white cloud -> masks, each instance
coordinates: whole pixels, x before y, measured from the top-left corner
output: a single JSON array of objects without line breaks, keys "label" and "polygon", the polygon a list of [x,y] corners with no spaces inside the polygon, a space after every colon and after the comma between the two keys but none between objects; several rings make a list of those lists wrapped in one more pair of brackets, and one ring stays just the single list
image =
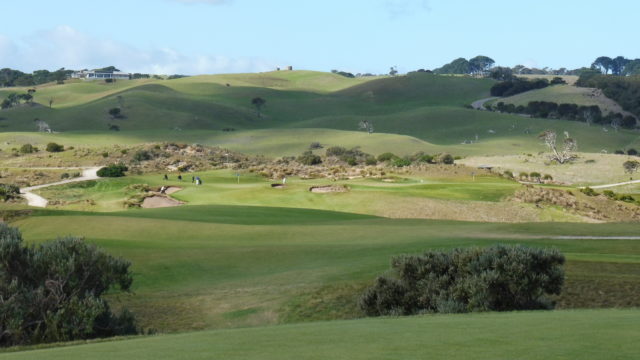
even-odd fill
[{"label": "white cloud", "polygon": [[237,58],[220,55],[205,54],[190,56],[169,48],[160,48],[145,50],[112,40],[91,37],[69,26],[63,25],[52,29],[38,32],[25,38],[19,43],[0,35],[0,55],[1,67],[7,66],[24,71],[31,71],[37,69],[55,69],[63,67],[70,69],[96,68],[113,65],[124,71],[158,74],[185,74],[189,75],[209,73],[246,72],[266,71],[276,67],[275,62],[257,58],[245,57]]}]

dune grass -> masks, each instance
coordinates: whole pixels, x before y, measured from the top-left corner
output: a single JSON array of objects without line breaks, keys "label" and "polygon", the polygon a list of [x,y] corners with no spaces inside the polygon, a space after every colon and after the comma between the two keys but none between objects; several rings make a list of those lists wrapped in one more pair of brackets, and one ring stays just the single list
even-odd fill
[{"label": "dune grass", "polygon": [[579,311],[524,312],[482,314],[425,316],[327,322],[219,331],[211,331],[174,335],[156,336],[3,354],[0,358],[13,359],[134,359],[264,359],[434,359],[594,359],[635,359],[637,354],[636,340],[640,334],[640,310],[583,310]]}]

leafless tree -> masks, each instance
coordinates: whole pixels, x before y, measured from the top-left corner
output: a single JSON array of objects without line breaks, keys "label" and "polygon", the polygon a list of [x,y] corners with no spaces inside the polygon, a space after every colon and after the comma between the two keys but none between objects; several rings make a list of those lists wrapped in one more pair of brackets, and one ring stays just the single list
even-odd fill
[{"label": "leafless tree", "polygon": [[359,123],[359,129],[367,131],[370,134],[374,132],[373,123],[367,120],[361,120]]},{"label": "leafless tree", "polygon": [[49,125],[44,121],[37,118],[33,120],[35,122],[39,132],[44,132],[51,133],[52,131]]},{"label": "leafless tree", "polygon": [[560,149],[558,148],[556,131],[548,130],[540,134],[538,138],[542,139],[551,152],[550,159],[556,161],[561,164],[569,162],[576,158],[576,155],[574,153],[577,149],[577,141],[569,136],[568,132],[564,132],[564,139]]},{"label": "leafless tree", "polygon": [[611,123],[611,127],[617,132],[621,125],[621,120],[617,117],[613,119]]}]

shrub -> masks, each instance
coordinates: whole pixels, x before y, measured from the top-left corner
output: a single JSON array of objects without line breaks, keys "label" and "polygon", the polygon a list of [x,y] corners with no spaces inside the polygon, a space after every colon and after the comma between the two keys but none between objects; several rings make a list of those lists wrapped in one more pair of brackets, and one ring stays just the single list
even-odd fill
[{"label": "shrub", "polygon": [[49,152],[60,152],[64,151],[64,146],[53,142],[51,142],[46,145],[46,151]]},{"label": "shrub", "polygon": [[620,155],[624,155],[626,153],[622,150],[616,150],[615,149],[614,154]]},{"label": "shrub", "polygon": [[112,164],[98,170],[97,175],[100,177],[120,177],[125,176],[125,172],[129,169],[124,165],[120,164]]},{"label": "shrub", "polygon": [[375,157],[371,156],[370,156],[365,159],[365,164],[370,166],[378,164],[377,163],[377,161]]},{"label": "shrub", "polygon": [[445,164],[453,164],[454,162],[454,158],[451,154],[445,153],[443,153],[438,156],[438,163]]},{"label": "shrub", "polygon": [[62,173],[60,176],[61,179],[66,179],[70,178],[70,174],[65,172],[66,173]]},{"label": "shrub", "polygon": [[514,178],[514,176],[512,172],[508,170],[507,170],[503,172],[503,176],[509,178]]},{"label": "shrub", "polygon": [[20,230],[0,223],[0,292],[2,296],[0,316],[1,331],[0,336],[0,346],[26,345],[47,342],[57,342],[120,335],[135,334],[137,331],[132,314],[125,310],[119,315],[114,314],[102,296],[105,292],[115,288],[128,292],[133,280],[129,268],[131,264],[122,258],[115,258],[93,245],[86,244],[82,239],[69,237],[34,245],[24,245]]},{"label": "shrub", "polygon": [[312,142],[309,147],[309,149],[313,150],[318,149],[320,149],[324,147],[318,142]]},{"label": "shrub", "polygon": [[579,189],[581,190],[579,191],[588,196],[595,196],[599,195],[599,193],[593,189],[589,187],[584,187],[586,188]]},{"label": "shrub", "polygon": [[121,148],[120,153],[124,155],[128,153],[128,149],[122,149]]},{"label": "shrub", "polygon": [[411,166],[411,160],[404,158],[395,158],[392,162],[394,166],[399,167]]},{"label": "shrub", "polygon": [[107,158],[109,155],[109,153],[108,152],[104,152],[101,154],[103,158]]},{"label": "shrub", "polygon": [[37,150],[32,145],[27,143],[28,144],[24,144],[20,147],[19,152],[25,154],[29,154],[34,152]]},{"label": "shrub", "polygon": [[387,153],[380,154],[377,159],[379,162],[383,162],[391,160],[396,158],[398,157],[394,154],[390,152],[385,152]]},{"label": "shrub", "polygon": [[426,154],[422,155],[416,159],[417,161],[427,163],[434,163],[434,156]]},{"label": "shrub", "polygon": [[529,175],[530,178],[535,179],[539,179],[541,178],[541,174],[538,172],[531,172]]},{"label": "shrub", "polygon": [[633,156],[637,156],[638,155],[638,151],[636,149],[632,148],[627,150],[627,155]]},{"label": "shrub", "polygon": [[527,172],[520,172],[519,174],[519,178],[522,179],[528,179],[529,175]]},{"label": "shrub", "polygon": [[0,184],[0,197],[3,201],[7,201],[15,199],[20,197],[20,194],[19,187],[15,185],[11,184]]},{"label": "shrub", "polygon": [[304,165],[316,165],[322,163],[322,160],[320,156],[314,154],[310,151],[306,151],[300,156],[297,159],[298,162]]},{"label": "shrub", "polygon": [[338,146],[335,146],[327,148],[326,152],[326,156],[335,156],[337,157],[343,155],[347,152],[347,149],[343,147]]},{"label": "shrub", "polygon": [[611,199],[615,199],[616,197],[616,193],[610,190],[604,190],[602,194]]},{"label": "shrub", "polygon": [[544,180],[549,180],[549,181],[553,180],[553,178],[550,174],[546,174],[541,178]]},{"label": "shrub", "polygon": [[360,307],[369,316],[391,315],[409,315],[427,312],[456,313],[478,311],[502,311],[544,309],[553,308],[553,304],[547,296],[560,294],[564,280],[563,266],[565,259],[561,253],[553,249],[535,249],[522,246],[497,245],[489,248],[461,248],[448,251],[429,251],[421,255],[403,255],[392,259],[393,276],[387,277],[378,277],[373,286],[367,289],[360,300]]},{"label": "shrub", "polygon": [[154,157],[153,156],[149,151],[145,150],[139,150],[133,155],[133,159],[136,161],[145,161],[150,160]]}]

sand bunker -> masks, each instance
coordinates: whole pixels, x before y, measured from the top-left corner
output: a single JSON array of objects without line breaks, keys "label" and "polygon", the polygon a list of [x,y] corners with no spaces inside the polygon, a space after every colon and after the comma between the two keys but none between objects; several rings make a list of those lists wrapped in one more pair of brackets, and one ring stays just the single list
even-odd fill
[{"label": "sand bunker", "polygon": [[166,194],[170,194],[169,195],[181,190],[182,190],[182,188],[174,186],[169,186],[165,191]]},{"label": "sand bunker", "polygon": [[348,186],[342,185],[326,185],[324,186],[313,186],[309,188],[309,191],[316,193],[321,193],[344,192],[348,192],[349,190]]},{"label": "sand bunker", "polygon": [[141,205],[142,208],[154,208],[173,207],[182,205],[182,202],[168,197],[160,196],[152,196],[150,197],[146,197],[143,201]]}]

